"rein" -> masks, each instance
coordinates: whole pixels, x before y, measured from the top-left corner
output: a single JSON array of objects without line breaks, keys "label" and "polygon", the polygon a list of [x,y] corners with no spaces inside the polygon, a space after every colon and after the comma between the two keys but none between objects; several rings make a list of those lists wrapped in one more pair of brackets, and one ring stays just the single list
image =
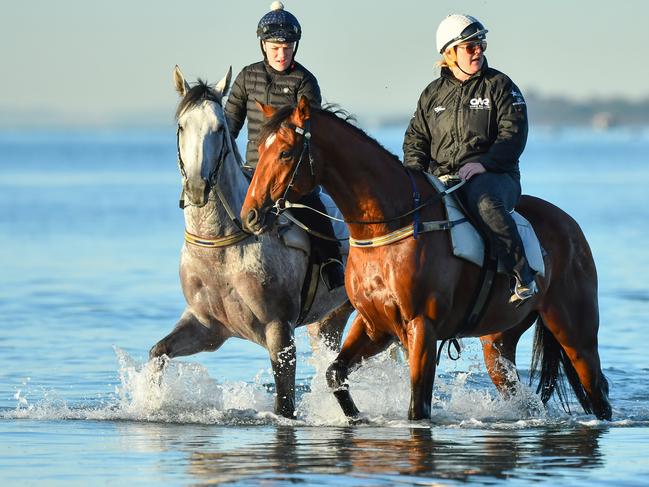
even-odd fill
[{"label": "rein", "polygon": [[286,216],[301,228],[317,237],[330,241],[340,241],[349,240],[350,246],[355,247],[376,247],[390,244],[412,236],[416,239],[419,233],[442,230],[447,230],[458,224],[466,222],[468,219],[421,222],[419,214],[420,210],[432,204],[455,191],[465,184],[464,180],[441,192],[436,189],[436,194],[421,204],[420,194],[416,188],[415,182],[409,169],[404,168],[411,182],[413,193],[413,209],[398,216],[383,220],[356,221],[337,218],[304,204],[291,202],[287,200],[288,193],[294,182],[306,154],[309,159],[311,176],[315,181],[314,161],[310,149],[311,134],[310,129],[310,120],[306,119],[304,128],[283,122],[282,126],[293,130],[302,137],[302,147],[299,159],[293,170],[290,181],[281,198],[276,201],[271,209],[278,216],[286,210],[292,208],[308,209],[331,220],[348,224],[358,224],[365,225],[390,223],[414,214],[413,224],[399,229],[382,236],[369,239],[358,240],[351,237],[344,239],[332,238],[315,231],[309,228],[298,220],[292,217]]},{"label": "rein", "polygon": [[384,220],[369,220],[363,221],[347,220],[334,217],[309,206],[299,203],[293,203],[282,198],[276,201],[273,207],[277,215],[285,210],[292,208],[307,209],[319,214],[334,221],[349,224],[379,224],[390,223],[405,218],[434,203],[438,200],[450,194],[465,184],[464,180],[446,190],[437,193],[426,201],[418,205],[408,212],[392,218]]},{"label": "rein", "polygon": [[291,208],[298,208],[307,209],[317,213],[331,220],[349,224],[381,224],[390,223],[404,218],[415,213],[417,224],[417,212],[458,189],[466,183],[463,180],[442,192],[437,192],[435,195],[424,202],[420,204],[420,195],[416,190],[414,180],[408,168],[404,168],[409,176],[413,189],[413,209],[401,215],[389,219],[381,220],[374,220],[358,221],[341,219],[329,215],[316,209],[300,203],[292,203],[286,199],[288,193],[294,182],[306,153],[309,159],[311,176],[315,179],[314,163],[310,148],[310,141],[311,137],[310,126],[310,120],[306,119],[304,128],[286,123],[282,124],[285,128],[290,128],[303,137],[302,140],[302,148],[299,159],[292,173],[290,181],[282,197],[275,202],[272,208],[277,216],[285,210]]}]

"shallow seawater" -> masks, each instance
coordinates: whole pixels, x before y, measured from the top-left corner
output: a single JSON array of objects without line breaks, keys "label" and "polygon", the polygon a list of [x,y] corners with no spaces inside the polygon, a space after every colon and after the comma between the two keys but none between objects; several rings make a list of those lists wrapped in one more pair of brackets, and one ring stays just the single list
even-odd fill
[{"label": "shallow seawater", "polygon": [[[349,378],[351,389],[366,423],[349,427],[324,381],[324,371],[335,355],[330,351],[312,352],[304,330],[298,332],[298,394],[296,420],[274,416],[272,375],[265,351],[250,343],[232,339],[218,351],[171,361],[160,375],[147,360],[148,348],[170,331],[185,307],[176,273],[182,238],[182,212],[176,208],[179,189],[173,133],[0,134],[0,448],[0,479],[3,485],[45,484],[193,484],[230,483],[244,485],[299,483],[333,485],[554,483],[644,485],[649,477],[649,363],[644,346],[649,312],[649,254],[642,243],[649,240],[647,189],[649,182],[649,131],[628,129],[604,133],[582,131],[534,132],[523,159],[524,192],[544,197],[565,209],[582,225],[597,261],[600,284],[600,356],[612,389],[613,421],[603,422],[583,413],[573,401],[569,415],[554,400],[544,409],[531,386],[524,386],[515,400],[502,400],[489,381],[476,340],[465,340],[461,360],[443,359],[436,375],[432,421],[408,422],[409,383],[407,366],[386,353],[369,361]],[[527,384],[532,338],[527,333],[520,344],[517,358],[523,382]],[[393,152],[399,152],[401,132],[381,131],[374,135]]]}]

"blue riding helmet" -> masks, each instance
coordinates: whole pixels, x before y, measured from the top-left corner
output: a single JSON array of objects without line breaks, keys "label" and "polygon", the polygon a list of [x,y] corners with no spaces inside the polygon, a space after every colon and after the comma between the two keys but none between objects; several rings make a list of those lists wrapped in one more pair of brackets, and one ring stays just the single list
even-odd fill
[{"label": "blue riding helmet", "polygon": [[271,5],[271,11],[264,15],[258,23],[257,36],[263,41],[278,42],[287,43],[300,41],[301,35],[301,27],[296,17],[285,9],[281,2],[277,1]]}]

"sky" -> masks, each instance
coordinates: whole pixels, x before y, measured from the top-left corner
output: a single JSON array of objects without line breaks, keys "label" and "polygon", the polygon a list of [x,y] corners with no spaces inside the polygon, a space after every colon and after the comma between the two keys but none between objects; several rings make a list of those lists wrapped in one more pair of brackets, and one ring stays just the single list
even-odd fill
[{"label": "sky", "polygon": [[[649,52],[645,47],[649,3],[645,0],[594,1],[578,0],[512,1],[508,0],[454,1],[434,0],[385,2],[377,0],[285,0],[285,8],[298,17],[304,33],[296,58],[318,77],[325,101],[336,103],[360,117],[404,116],[413,112],[421,90],[436,77],[435,31],[442,18],[451,13],[468,13],[478,18],[489,29],[487,57],[490,65],[508,74],[524,93],[568,97],[595,104],[600,99],[620,97],[632,100],[649,99]],[[172,80],[172,68],[178,64],[190,82],[200,77],[216,83],[231,65],[235,74],[243,67],[262,58],[255,32],[258,21],[269,9],[271,0],[195,1],[112,0],[108,2],[77,0],[11,2],[0,0],[0,128],[58,121],[64,124],[99,125],[127,119],[156,122],[172,120],[177,99]]]}]

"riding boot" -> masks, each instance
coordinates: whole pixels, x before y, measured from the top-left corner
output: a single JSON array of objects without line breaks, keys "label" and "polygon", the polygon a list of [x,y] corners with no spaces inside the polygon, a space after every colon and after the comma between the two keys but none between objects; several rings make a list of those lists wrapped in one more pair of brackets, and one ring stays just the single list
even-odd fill
[{"label": "riding boot", "polygon": [[[323,239],[309,233],[309,237],[314,257],[321,266],[320,272],[322,280],[330,291],[344,285],[344,268],[342,262],[342,256],[340,252],[340,244],[335,239],[335,233],[331,222],[328,218],[308,209],[294,209],[293,212],[296,218],[297,218],[308,227],[316,232],[325,236],[332,240]],[[301,198],[300,203],[315,209],[326,214],[326,209],[319,196],[319,187],[315,190]]]},{"label": "riding boot", "polygon": [[512,278],[511,297],[510,302],[518,304],[539,292],[535,282],[535,273],[530,267],[526,257],[524,247],[515,222],[511,214],[520,196],[520,184],[518,179],[507,174],[485,173],[471,177],[458,194],[481,234],[488,240],[491,248],[502,263],[504,268]]}]

